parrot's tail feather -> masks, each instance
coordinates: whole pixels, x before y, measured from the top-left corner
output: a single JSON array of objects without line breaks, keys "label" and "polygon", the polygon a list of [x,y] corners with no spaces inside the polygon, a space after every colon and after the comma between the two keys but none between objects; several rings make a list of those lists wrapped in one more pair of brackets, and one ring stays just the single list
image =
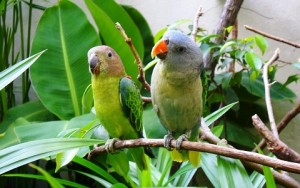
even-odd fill
[{"label": "parrot's tail feather", "polygon": [[188,160],[188,156],[186,151],[179,152],[178,150],[174,149],[173,151],[172,149],[172,153],[171,151],[173,161],[179,162],[183,162]]},{"label": "parrot's tail feather", "polygon": [[150,147],[145,146],[144,149],[145,154],[146,154],[151,158],[155,158],[155,156],[152,151]]},{"label": "parrot's tail feather", "polygon": [[194,167],[198,167],[200,163],[200,152],[194,151],[189,151],[188,153],[188,157],[190,162]]}]

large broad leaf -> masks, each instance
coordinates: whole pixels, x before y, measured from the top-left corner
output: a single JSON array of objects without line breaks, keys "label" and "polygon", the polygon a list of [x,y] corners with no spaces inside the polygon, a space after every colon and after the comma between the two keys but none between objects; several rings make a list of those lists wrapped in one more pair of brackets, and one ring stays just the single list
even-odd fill
[{"label": "large broad leaf", "polygon": [[1,72],[0,73],[0,90],[1,90],[6,86],[13,81],[25,71],[45,52],[46,51],[42,51],[27,58]]},{"label": "large broad leaf", "polygon": [[51,138],[54,138],[64,131],[70,130],[74,130],[74,131],[78,130],[88,124],[96,118],[93,114],[86,114],[72,119],[69,121],[54,121],[35,123],[31,123],[25,120],[24,118],[20,118],[13,122],[5,132],[5,133],[0,139],[0,149],[6,148],[6,147],[20,143],[36,140]]},{"label": "large broad leaf", "polygon": [[[264,98],[265,96],[265,92],[263,80],[261,77],[256,78],[258,79],[252,80],[251,81],[250,77],[249,73],[245,72],[244,71],[242,78],[241,85],[246,88],[247,91],[252,94],[256,96]],[[296,97],[295,93],[288,88],[286,87],[282,84],[278,82],[276,82],[270,86],[270,90],[271,98],[275,100],[294,100]]]},{"label": "large broad leaf", "polygon": [[0,125],[0,133],[3,133],[9,126],[11,124],[17,119],[21,117],[27,120],[28,121],[46,121],[58,119],[44,107],[40,101],[31,101],[26,103],[25,103],[9,109]]},{"label": "large broad leaf", "polygon": [[90,146],[96,144],[104,144],[105,141],[90,139],[66,138],[65,138],[52,138],[50,139],[46,139],[27,142],[12,146],[4,149],[0,151],[0,175],[8,171],[23,165],[34,161],[40,159],[48,157],[54,155],[58,153],[72,149],[86,146]]},{"label": "large broad leaf", "polygon": [[62,119],[70,119],[70,118],[81,114],[81,98],[85,89],[90,82],[90,76],[88,71],[87,54],[88,50],[92,47],[100,44],[100,41],[96,32],[81,9],[69,1],[65,0],[60,0],[58,4],[46,10],[41,18],[37,28],[32,47],[32,54],[43,49],[48,49],[46,53],[32,66],[30,72],[34,88],[43,104],[53,113]]},{"label": "large broad leaf", "polygon": [[[120,5],[115,5],[114,2],[104,1],[84,0],[89,10],[92,15],[97,26],[99,30],[99,34],[106,45],[111,46],[118,54],[122,60],[126,70],[127,74],[131,76],[137,82],[138,69],[135,63],[135,59],[128,45],[125,41],[121,34],[116,27],[115,24],[116,21],[123,20],[122,27],[127,28],[127,24],[133,23],[131,19],[127,14],[126,19],[121,18],[122,15],[125,16],[123,11],[119,12],[121,7],[117,7]],[[136,45],[142,44],[141,41],[142,37],[130,36]],[[112,4],[112,7],[107,7],[107,13],[103,9],[102,4]],[[132,28],[138,36],[141,34],[133,28]],[[143,54],[140,54],[140,58],[143,59]],[[118,15],[120,14],[119,18],[112,15]],[[131,33],[130,31],[126,31],[126,33]],[[135,46],[138,50],[139,46]],[[143,46],[140,47],[143,49]]]}]

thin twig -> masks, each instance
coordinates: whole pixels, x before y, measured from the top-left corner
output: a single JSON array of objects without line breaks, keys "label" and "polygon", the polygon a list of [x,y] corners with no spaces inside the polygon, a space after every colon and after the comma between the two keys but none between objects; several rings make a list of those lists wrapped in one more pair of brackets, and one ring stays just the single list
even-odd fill
[{"label": "thin twig", "polygon": [[198,30],[199,26],[198,28],[199,19],[204,13],[202,11],[202,6],[199,6],[199,7],[195,15],[193,23],[193,29],[191,33],[192,38],[196,43],[196,38]]},{"label": "thin twig", "polygon": [[135,48],[132,42],[131,38],[128,37],[125,31],[121,25],[121,24],[117,22],[116,24],[116,28],[120,31],[125,40],[125,41],[129,46],[134,56],[138,66],[139,72],[138,79],[141,83],[145,90],[150,91],[150,86],[147,82],[145,78],[145,74],[143,69],[143,65],[141,60],[136,49]]},{"label": "thin twig", "polygon": [[274,53],[274,54],[268,62],[264,65],[263,70],[263,78],[265,90],[265,100],[268,114],[270,125],[272,132],[276,138],[279,138],[277,129],[273,112],[272,104],[271,103],[270,91],[270,87],[268,79],[268,69],[270,65],[276,61],[279,57],[279,48],[277,48]]},{"label": "thin twig", "polygon": [[[300,187],[300,183],[295,180],[291,177],[289,175],[280,173],[274,170],[272,170],[272,173],[277,183],[282,185],[285,187],[291,187],[296,188]],[[214,135],[206,124],[204,120],[202,118],[200,130],[201,135],[201,139],[205,140],[213,144],[216,144],[220,142],[221,141],[218,137]],[[241,160],[244,165],[263,174],[263,170],[262,165],[255,163],[243,160]]]},{"label": "thin twig", "polygon": [[297,152],[290,148],[283,142],[278,138],[275,137],[272,133],[265,125],[258,116],[259,115],[253,115],[252,118],[253,124],[255,127],[259,132],[265,139],[267,143],[268,149],[270,151],[277,157],[280,159],[293,162],[300,163],[300,154],[297,153]]},{"label": "thin twig", "polygon": [[297,48],[300,48],[300,44],[297,44],[282,38],[275,36],[269,34],[262,31],[260,31],[247,25],[244,25],[245,29],[246,29],[253,32],[257,33],[263,36],[274,40],[277,41],[293,46]]},{"label": "thin twig", "polygon": [[[287,126],[292,119],[300,113],[300,103],[298,103],[294,108],[287,113],[277,125],[277,129],[279,133]],[[253,152],[256,152],[257,150],[257,148],[259,148],[263,149],[266,145],[266,140],[264,139],[262,139],[257,146],[257,147],[254,148]]]},{"label": "thin twig", "polygon": [[[284,161],[279,159],[273,158],[263,155],[256,153],[236,149],[207,143],[183,141],[181,147],[182,149],[212,153],[233,158],[250,161],[253,162],[272,167],[275,169],[290,171],[288,172],[300,173],[300,164],[291,162]],[[164,139],[133,139],[131,140],[120,140],[115,142],[114,147],[116,149],[120,149],[127,148],[144,146],[155,147],[164,147]],[[94,149],[90,154],[91,158],[96,155],[100,153],[106,152],[104,145],[99,147]],[[170,144],[172,148],[176,148],[176,141],[172,140]]]}]

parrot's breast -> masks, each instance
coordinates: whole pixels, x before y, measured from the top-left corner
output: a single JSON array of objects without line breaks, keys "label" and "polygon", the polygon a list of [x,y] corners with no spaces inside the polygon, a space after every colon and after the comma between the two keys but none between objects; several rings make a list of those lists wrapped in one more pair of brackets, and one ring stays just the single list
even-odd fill
[{"label": "parrot's breast", "polygon": [[101,123],[108,132],[111,137],[123,139],[132,138],[137,138],[136,132],[132,128],[128,119],[125,115],[122,108],[120,101],[120,96],[119,85],[120,77],[110,77],[104,78],[96,77],[92,77],[92,85],[94,97],[94,106],[98,117]]},{"label": "parrot's breast", "polygon": [[202,88],[201,81],[200,77],[189,82],[185,82],[184,84],[174,84],[167,78],[163,75],[159,73],[157,65],[153,71],[151,83],[151,87],[152,99],[153,104],[157,109],[157,113],[160,120],[164,127],[170,131],[174,132],[176,136],[177,135],[183,134],[191,130],[200,125],[200,119],[202,108]]}]

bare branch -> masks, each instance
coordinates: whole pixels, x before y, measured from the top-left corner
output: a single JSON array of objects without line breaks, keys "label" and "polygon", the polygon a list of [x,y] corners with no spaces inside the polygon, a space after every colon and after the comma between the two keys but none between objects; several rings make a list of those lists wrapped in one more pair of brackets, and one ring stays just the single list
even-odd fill
[{"label": "bare branch", "polygon": [[152,102],[152,101],[151,97],[142,97],[143,102],[148,103]]},{"label": "bare branch", "polygon": [[263,70],[263,78],[265,90],[265,101],[266,103],[269,120],[272,132],[276,138],[279,138],[277,129],[273,112],[272,103],[271,105],[270,89],[270,85],[268,79],[268,69],[270,65],[276,61],[279,57],[279,48],[277,48],[274,53],[274,54],[268,62],[264,65]]},{"label": "bare branch", "polygon": [[148,91],[150,91],[150,86],[147,82],[145,78],[145,74],[143,69],[143,65],[141,60],[132,42],[131,38],[128,38],[128,37],[125,31],[122,27],[120,23],[117,22],[116,24],[116,28],[120,31],[125,40],[125,41],[129,46],[136,60],[138,66],[139,72],[138,80],[139,80],[144,88],[145,89]]},{"label": "bare branch", "polygon": [[269,34],[262,31],[260,31],[247,25],[244,25],[245,29],[246,29],[253,32],[257,33],[263,36],[274,40],[277,41],[290,45],[297,48],[300,48],[300,44],[298,44],[294,43],[282,38],[275,36]]},{"label": "bare branch", "polygon": [[[232,148],[215,145],[207,143],[184,141],[183,142],[180,148],[188,150],[205,152],[212,153],[229,157],[253,162],[272,167],[278,170],[283,170],[296,173],[300,173],[300,164],[291,162],[284,161],[279,159],[273,158],[267,156],[252,152],[239,150]],[[164,147],[164,139],[140,139],[124,140],[116,141],[114,145],[115,149],[129,148],[134,147],[144,146],[155,147]],[[101,147],[95,148],[92,152],[91,150],[90,156],[94,156],[98,154],[106,151],[104,146],[99,146]],[[176,145],[176,140],[172,140],[171,144],[170,144],[173,149]]]},{"label": "bare branch", "polygon": [[[279,133],[287,126],[292,119],[300,113],[300,103],[298,103],[293,109],[289,111],[277,125],[277,129]],[[261,148],[262,149],[266,146],[266,142],[265,139],[262,139],[255,149],[252,151],[255,152],[257,151],[257,148]]]},{"label": "bare branch", "polygon": [[198,28],[199,19],[204,13],[202,11],[202,6],[199,6],[199,7],[195,15],[193,23],[193,29],[191,33],[192,38],[196,43],[196,38],[198,30],[199,26]]},{"label": "bare branch", "polygon": [[287,160],[285,161],[290,161],[300,163],[300,154],[290,148],[284,143],[279,139],[273,135],[271,131],[269,131],[269,130],[257,115],[253,115],[255,116],[252,116],[253,124],[255,127],[259,132],[265,139],[267,143],[268,149],[270,151],[274,154],[280,159]]}]

